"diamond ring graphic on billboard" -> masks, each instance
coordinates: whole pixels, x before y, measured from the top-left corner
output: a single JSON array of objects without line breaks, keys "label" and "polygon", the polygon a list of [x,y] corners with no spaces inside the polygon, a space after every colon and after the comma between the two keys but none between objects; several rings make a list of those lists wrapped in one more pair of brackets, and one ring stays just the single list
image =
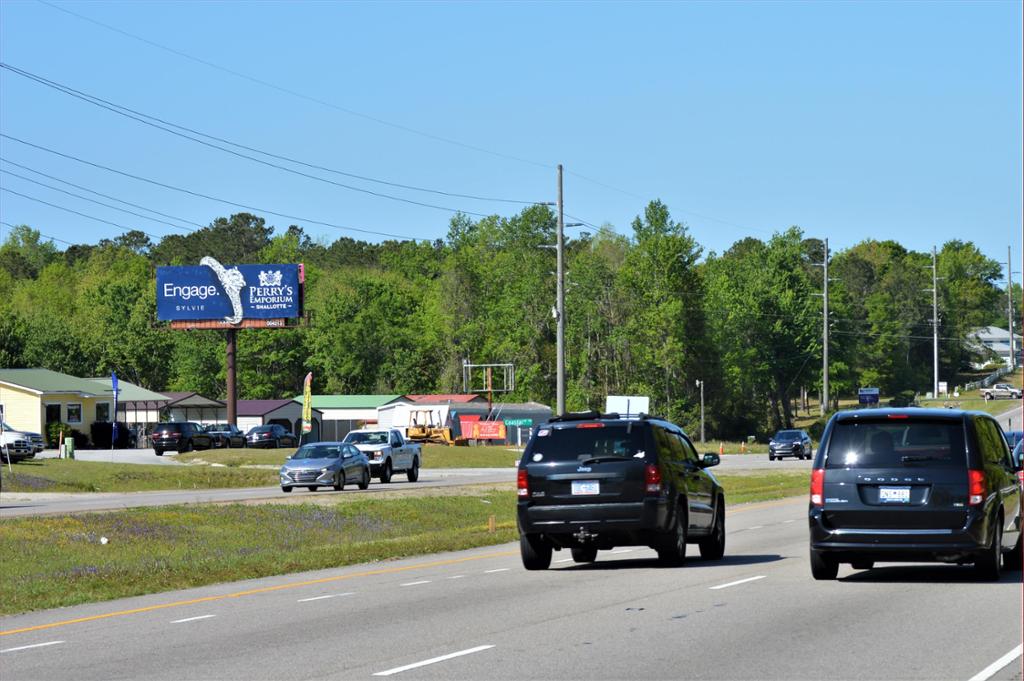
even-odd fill
[{"label": "diamond ring graphic on billboard", "polygon": [[[233,315],[223,317],[225,321],[231,324],[238,324],[243,318],[242,302],[240,294],[246,283],[243,276],[236,266],[229,269],[223,267],[216,259],[207,256],[200,259],[200,264],[208,267],[213,270],[231,303]],[[260,274],[261,286],[263,278],[263,271]]]}]

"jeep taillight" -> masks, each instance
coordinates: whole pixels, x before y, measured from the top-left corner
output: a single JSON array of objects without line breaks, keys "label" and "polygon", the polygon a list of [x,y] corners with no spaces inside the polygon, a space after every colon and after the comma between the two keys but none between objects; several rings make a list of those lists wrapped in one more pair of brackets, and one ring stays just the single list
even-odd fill
[{"label": "jeep taillight", "polygon": [[982,504],[986,495],[986,488],[985,479],[983,471],[977,470],[968,470],[968,502],[970,506],[974,506]]},{"label": "jeep taillight", "polygon": [[519,469],[517,477],[517,489],[519,497],[529,497],[528,472],[524,469]]},{"label": "jeep taillight", "polygon": [[817,506],[823,506],[824,469],[814,469],[811,476],[810,491],[810,500],[812,505]]},{"label": "jeep taillight", "polygon": [[648,464],[645,469],[645,489],[647,494],[660,494],[662,487],[662,479],[660,470],[657,465]]}]

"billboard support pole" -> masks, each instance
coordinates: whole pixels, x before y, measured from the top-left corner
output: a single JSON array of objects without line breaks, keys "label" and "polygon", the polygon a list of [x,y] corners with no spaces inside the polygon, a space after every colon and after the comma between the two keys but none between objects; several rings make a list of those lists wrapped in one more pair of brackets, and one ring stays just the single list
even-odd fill
[{"label": "billboard support pole", "polygon": [[236,336],[237,332],[233,327],[226,330],[226,379],[227,401],[227,422],[232,425],[237,425],[237,399],[236,376]]}]

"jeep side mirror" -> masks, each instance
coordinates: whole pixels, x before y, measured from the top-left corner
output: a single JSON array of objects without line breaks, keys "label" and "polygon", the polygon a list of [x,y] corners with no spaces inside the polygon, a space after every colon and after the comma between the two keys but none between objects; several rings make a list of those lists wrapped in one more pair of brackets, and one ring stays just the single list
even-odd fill
[{"label": "jeep side mirror", "polygon": [[702,463],[702,467],[705,468],[716,466],[720,464],[720,456],[716,453],[705,453],[703,457]]}]

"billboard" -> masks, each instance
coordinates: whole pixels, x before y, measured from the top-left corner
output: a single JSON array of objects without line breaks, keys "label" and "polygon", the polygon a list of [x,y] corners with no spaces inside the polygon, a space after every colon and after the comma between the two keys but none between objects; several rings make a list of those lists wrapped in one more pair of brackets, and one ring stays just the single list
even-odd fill
[{"label": "billboard", "polygon": [[232,325],[243,324],[244,320],[276,320],[300,317],[302,313],[302,278],[301,266],[296,264],[250,265],[224,266],[212,258],[204,257],[199,266],[158,267],[156,279],[157,319],[163,321],[200,320],[215,320]]},{"label": "billboard", "polygon": [[865,387],[858,390],[859,403],[862,405],[877,404],[879,403],[879,394],[880,392],[878,388],[870,387]]}]

